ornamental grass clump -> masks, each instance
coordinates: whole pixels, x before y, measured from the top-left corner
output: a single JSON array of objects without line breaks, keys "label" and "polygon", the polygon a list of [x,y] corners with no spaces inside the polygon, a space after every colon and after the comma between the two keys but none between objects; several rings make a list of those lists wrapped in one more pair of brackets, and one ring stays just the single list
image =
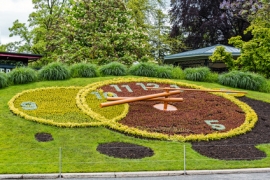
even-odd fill
[{"label": "ornamental grass clump", "polygon": [[158,66],[157,71],[156,77],[159,78],[164,78],[171,79],[173,77],[172,74],[173,67],[171,66],[166,65],[164,66]]},{"label": "ornamental grass clump", "polygon": [[39,72],[38,75],[39,79],[44,80],[65,80],[70,78],[70,72],[67,66],[59,62],[55,62],[48,64],[49,65],[43,67]]},{"label": "ornamental grass clump", "polygon": [[19,67],[14,69],[9,73],[8,74],[8,81],[12,84],[24,84],[33,82],[37,81],[37,73],[34,69],[27,67]]},{"label": "ornamental grass clump", "polygon": [[1,72],[0,73],[0,88],[3,88],[8,86],[8,78],[6,74]]},{"label": "ornamental grass clump", "polygon": [[70,68],[71,77],[77,78],[80,77],[97,77],[98,75],[97,65],[92,64],[88,63],[79,63],[77,64],[73,64]]},{"label": "ornamental grass clump", "polygon": [[110,63],[109,63],[100,67],[99,69],[99,73],[100,72],[102,76],[111,76],[109,75],[116,76],[125,76],[127,73],[127,67],[124,65],[118,62],[112,62]]},{"label": "ornamental grass clump", "polygon": [[157,76],[157,73],[158,65],[153,63],[148,62],[144,62],[142,63],[136,64],[131,66],[129,70],[129,73],[132,75],[138,76],[155,77]]},{"label": "ornamental grass clump", "polygon": [[254,73],[248,72],[235,71],[231,71],[231,72],[223,74],[219,76],[218,81],[220,84],[232,87],[239,88],[247,89],[252,90],[258,90],[267,83],[267,80],[262,76]]},{"label": "ornamental grass clump", "polygon": [[185,77],[187,80],[198,81],[204,81],[211,72],[209,68],[207,67],[199,67],[195,68],[186,68],[184,71]]}]

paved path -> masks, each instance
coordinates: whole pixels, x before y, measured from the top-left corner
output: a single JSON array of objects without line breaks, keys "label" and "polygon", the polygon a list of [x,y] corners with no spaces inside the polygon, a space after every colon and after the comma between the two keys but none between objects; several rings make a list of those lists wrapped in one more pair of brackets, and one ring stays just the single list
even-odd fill
[{"label": "paved path", "polygon": [[[196,179],[205,180],[237,180],[241,179],[248,180],[261,180],[270,179],[270,168],[257,168],[253,169],[244,169],[222,170],[214,170],[186,171],[186,174],[184,174],[184,171],[160,171],[138,172],[120,172],[112,173],[114,172],[102,173],[65,173],[61,174],[62,179],[88,179],[109,180],[113,180],[111,179],[118,180],[174,180],[178,179],[191,180],[198,180]],[[0,175],[0,179],[60,179],[58,174],[5,174]]]}]

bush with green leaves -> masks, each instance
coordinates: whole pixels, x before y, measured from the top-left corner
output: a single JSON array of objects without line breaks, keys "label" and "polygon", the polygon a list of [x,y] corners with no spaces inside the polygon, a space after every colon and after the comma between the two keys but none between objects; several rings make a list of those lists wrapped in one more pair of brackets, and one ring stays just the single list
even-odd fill
[{"label": "bush with green leaves", "polygon": [[77,78],[78,77],[97,77],[98,75],[98,69],[97,65],[88,63],[79,63],[71,65],[70,69],[71,77]]},{"label": "bush with green leaves", "polygon": [[110,63],[109,63],[100,67],[99,69],[99,73],[100,72],[102,76],[106,76],[110,75],[115,76],[123,76],[127,74],[127,67],[124,65],[118,62],[112,62]]},{"label": "bush with green leaves", "polygon": [[6,74],[2,72],[0,72],[0,88],[3,88],[8,86],[9,85],[8,82],[8,78]]},{"label": "bush with green leaves", "polygon": [[211,72],[209,68],[207,67],[198,67],[194,68],[186,68],[184,71],[185,77],[187,80],[198,81],[205,81],[205,80],[207,77]]},{"label": "bush with green leaves", "polygon": [[65,80],[70,78],[70,72],[69,68],[65,65],[59,62],[54,62],[45,66],[40,70],[39,71],[38,75],[39,79],[44,80]]},{"label": "bush with green leaves", "polygon": [[175,79],[185,79],[185,76],[184,72],[181,67],[177,66],[176,66],[172,68],[172,78]]},{"label": "bush with green leaves", "polygon": [[204,80],[205,82],[209,82],[213,83],[216,82],[217,84],[218,80],[219,74],[215,72],[210,72],[206,77]]},{"label": "bush with green leaves", "polygon": [[254,90],[258,90],[262,88],[266,83],[267,85],[267,80],[262,76],[254,73],[248,72],[234,71],[230,71],[230,72],[223,74],[222,73],[219,77],[219,82],[220,84],[232,87],[245,89]]},{"label": "bush with green leaves", "polygon": [[145,62],[141,63],[135,64],[130,67],[129,72],[131,75],[140,76],[152,77],[156,77],[157,73],[158,65],[153,63],[148,62]]},{"label": "bush with green leaves", "polygon": [[163,78],[172,79],[173,75],[172,74],[173,67],[171,66],[166,65],[164,66],[158,66],[157,71],[156,77],[161,78]]},{"label": "bush with green leaves", "polygon": [[8,73],[8,79],[9,83],[14,84],[24,84],[33,82],[37,81],[37,72],[33,69],[29,67],[19,67],[12,70],[12,71]]}]

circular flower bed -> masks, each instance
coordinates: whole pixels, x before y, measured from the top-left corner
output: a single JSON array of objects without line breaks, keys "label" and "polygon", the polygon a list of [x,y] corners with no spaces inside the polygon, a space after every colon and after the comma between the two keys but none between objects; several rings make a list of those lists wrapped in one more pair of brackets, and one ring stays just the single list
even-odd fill
[{"label": "circular flower bed", "polygon": [[176,102],[170,103],[178,109],[177,111],[162,111],[152,108],[154,104],[161,103],[154,101],[141,101],[101,108],[100,103],[106,102],[106,96],[140,96],[150,94],[159,93],[163,91],[151,91],[147,87],[162,87],[204,89],[205,88],[189,84],[168,80],[164,80],[149,78],[119,78],[115,79],[91,84],[85,87],[47,88],[43,88],[26,91],[18,94],[11,99],[9,103],[10,109],[15,113],[27,119],[43,123],[65,127],[104,126],[128,134],[139,137],[183,141],[212,140],[230,137],[245,133],[253,128],[257,120],[256,113],[246,104],[239,101],[232,96],[222,93],[191,92],[185,91],[171,97],[179,97],[184,98],[184,102]]}]

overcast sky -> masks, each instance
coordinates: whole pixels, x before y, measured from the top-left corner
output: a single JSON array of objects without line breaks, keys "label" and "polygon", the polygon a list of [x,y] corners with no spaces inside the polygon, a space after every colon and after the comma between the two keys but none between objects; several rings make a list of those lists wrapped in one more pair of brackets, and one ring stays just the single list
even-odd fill
[{"label": "overcast sky", "polygon": [[10,32],[9,32],[8,28],[12,27],[13,22],[18,19],[20,23],[27,23],[28,16],[33,10],[32,0],[0,0],[0,40],[1,44],[4,44],[18,40],[19,39],[15,37],[10,38],[9,36]]}]

